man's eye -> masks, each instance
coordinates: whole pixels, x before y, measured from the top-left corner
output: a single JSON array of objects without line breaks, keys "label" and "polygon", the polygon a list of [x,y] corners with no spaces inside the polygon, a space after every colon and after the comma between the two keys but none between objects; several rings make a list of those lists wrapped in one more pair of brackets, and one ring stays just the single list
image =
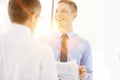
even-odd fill
[{"label": "man's eye", "polygon": [[56,13],[67,13],[67,11],[65,10],[58,10],[60,11],[56,10]]},{"label": "man's eye", "polygon": [[68,12],[64,10],[60,12],[65,13]]}]

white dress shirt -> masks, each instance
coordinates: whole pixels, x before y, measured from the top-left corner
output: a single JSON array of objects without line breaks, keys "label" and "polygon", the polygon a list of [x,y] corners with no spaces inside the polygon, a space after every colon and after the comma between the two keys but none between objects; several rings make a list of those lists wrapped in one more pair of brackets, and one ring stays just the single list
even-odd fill
[{"label": "white dress shirt", "polygon": [[57,75],[56,66],[54,58],[53,53],[50,47],[49,47],[38,40],[38,41],[33,39],[31,35],[32,35],[30,29],[25,26],[17,24],[13,24],[10,28],[8,32],[5,36],[0,39],[0,80],[58,80]]}]

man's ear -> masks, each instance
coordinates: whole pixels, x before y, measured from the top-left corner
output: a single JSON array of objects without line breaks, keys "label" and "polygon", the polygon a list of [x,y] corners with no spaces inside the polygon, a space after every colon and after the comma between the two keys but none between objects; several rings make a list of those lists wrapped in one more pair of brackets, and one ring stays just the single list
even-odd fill
[{"label": "man's ear", "polygon": [[31,23],[34,22],[34,21],[36,17],[35,12],[34,14],[33,12],[29,18]]},{"label": "man's ear", "polygon": [[77,13],[73,13],[73,19],[75,19],[77,15]]}]

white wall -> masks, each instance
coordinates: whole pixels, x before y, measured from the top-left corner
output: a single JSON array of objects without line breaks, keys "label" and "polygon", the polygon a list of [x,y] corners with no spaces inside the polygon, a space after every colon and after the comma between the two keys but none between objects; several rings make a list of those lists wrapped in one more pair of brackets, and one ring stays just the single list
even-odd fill
[{"label": "white wall", "polygon": [[111,80],[120,80],[120,75],[119,77],[120,71],[120,58],[119,60],[120,52],[120,0],[105,0],[104,5],[104,10],[103,8],[104,12],[104,28],[105,32],[104,37],[104,45],[103,47],[106,54],[105,54],[111,71]]},{"label": "white wall", "polygon": [[0,0],[0,36],[7,32],[7,27],[8,27],[10,23],[7,11],[7,1],[5,0],[1,1],[3,0]]}]

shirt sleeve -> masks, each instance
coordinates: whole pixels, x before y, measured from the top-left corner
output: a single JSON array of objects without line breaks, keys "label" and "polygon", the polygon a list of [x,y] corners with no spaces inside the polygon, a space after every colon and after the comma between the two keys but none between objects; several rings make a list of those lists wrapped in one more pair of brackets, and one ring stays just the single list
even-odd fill
[{"label": "shirt sleeve", "polygon": [[86,48],[83,54],[83,56],[81,60],[81,65],[85,66],[87,70],[87,78],[85,79],[80,79],[83,80],[92,80],[92,57],[90,44],[87,44]]}]

